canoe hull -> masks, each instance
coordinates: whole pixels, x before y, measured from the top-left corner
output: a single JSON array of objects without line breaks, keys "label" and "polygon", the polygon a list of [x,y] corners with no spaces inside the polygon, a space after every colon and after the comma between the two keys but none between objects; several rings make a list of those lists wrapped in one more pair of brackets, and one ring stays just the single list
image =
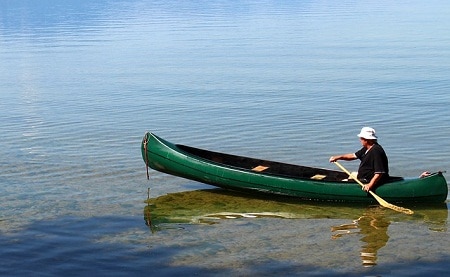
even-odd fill
[{"label": "canoe hull", "polygon": [[[141,146],[142,156],[147,165],[154,170],[223,188],[254,193],[273,194],[311,200],[324,201],[357,202],[376,203],[375,199],[362,190],[358,184],[351,182],[315,180],[303,178],[291,177],[279,174],[273,174],[256,171],[251,168],[243,168],[222,163],[220,159],[216,161],[197,156],[187,151],[185,147],[173,144],[151,133],[146,133]],[[383,185],[376,190],[377,195],[392,203],[418,202],[441,203],[446,200],[448,191],[446,180],[440,172],[425,178],[405,179]],[[342,173],[330,170],[318,169],[320,173],[337,176]],[[277,162],[278,167],[293,166]],[[247,157],[232,156],[244,159],[252,159]],[[256,160],[261,163],[270,161]],[[211,152],[220,157],[217,152]]]}]

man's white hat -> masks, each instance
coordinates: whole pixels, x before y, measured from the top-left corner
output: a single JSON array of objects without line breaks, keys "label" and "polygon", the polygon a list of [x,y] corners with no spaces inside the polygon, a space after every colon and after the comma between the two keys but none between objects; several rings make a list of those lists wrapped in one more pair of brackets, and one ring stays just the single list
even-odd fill
[{"label": "man's white hat", "polygon": [[362,131],[357,135],[358,137],[370,140],[377,140],[377,138],[376,133],[374,129],[370,127],[364,127],[360,130]]}]

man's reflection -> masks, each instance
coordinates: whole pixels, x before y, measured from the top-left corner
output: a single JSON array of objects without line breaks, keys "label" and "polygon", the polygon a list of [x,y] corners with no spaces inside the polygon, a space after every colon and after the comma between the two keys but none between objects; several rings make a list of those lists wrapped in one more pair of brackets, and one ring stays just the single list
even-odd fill
[{"label": "man's reflection", "polygon": [[337,239],[347,234],[361,234],[362,236],[361,240],[363,243],[360,254],[363,266],[367,266],[368,267],[376,265],[377,255],[378,250],[385,246],[389,238],[387,232],[390,222],[385,219],[384,212],[381,208],[377,207],[375,208],[369,208],[364,212],[362,216],[350,223],[332,227],[331,230],[333,232],[332,239]]}]

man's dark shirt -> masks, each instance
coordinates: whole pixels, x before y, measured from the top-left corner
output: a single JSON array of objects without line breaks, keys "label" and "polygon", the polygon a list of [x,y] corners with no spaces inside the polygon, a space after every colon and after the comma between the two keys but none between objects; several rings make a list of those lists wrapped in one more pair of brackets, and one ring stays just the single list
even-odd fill
[{"label": "man's dark shirt", "polygon": [[366,153],[367,149],[363,147],[355,153],[356,157],[361,160],[361,162],[358,171],[358,179],[368,182],[372,179],[375,173],[379,173],[383,174],[382,178],[377,185],[382,185],[380,184],[385,183],[389,176],[388,158],[383,148],[378,144],[374,144],[370,150]]}]

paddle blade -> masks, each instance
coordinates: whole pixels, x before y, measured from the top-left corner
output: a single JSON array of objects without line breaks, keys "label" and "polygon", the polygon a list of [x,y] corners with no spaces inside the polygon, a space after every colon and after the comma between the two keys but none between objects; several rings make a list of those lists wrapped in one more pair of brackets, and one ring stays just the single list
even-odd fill
[{"label": "paddle blade", "polygon": [[415,213],[411,210],[407,208],[397,206],[390,203],[389,203],[371,191],[369,191],[371,194],[378,202],[381,206],[394,210],[398,212],[404,213],[410,215],[414,214]]},{"label": "paddle blade", "polygon": [[[414,213],[412,210],[405,208],[396,206],[390,203],[389,203],[371,191],[368,192],[378,201],[378,203],[384,207],[389,208],[396,211],[404,213],[410,215]],[[350,176],[348,177],[353,177],[351,173],[344,167],[339,163],[336,161],[333,163],[335,164],[342,170]],[[364,187],[364,185],[361,181],[356,178],[355,177],[355,181],[361,186]]]}]

